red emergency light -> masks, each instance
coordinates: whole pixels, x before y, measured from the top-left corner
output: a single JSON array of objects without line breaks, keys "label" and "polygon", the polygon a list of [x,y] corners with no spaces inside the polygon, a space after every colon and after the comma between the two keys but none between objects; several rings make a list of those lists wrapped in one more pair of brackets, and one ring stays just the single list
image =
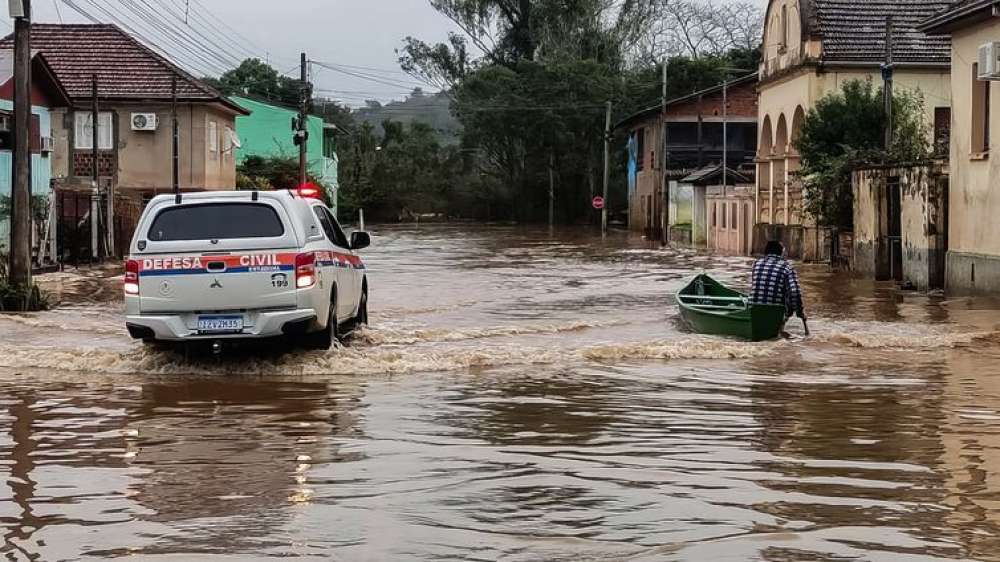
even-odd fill
[{"label": "red emergency light", "polygon": [[319,199],[319,200],[323,199],[323,191],[315,184],[311,182],[307,182],[300,185],[297,190],[298,195],[304,198]]}]

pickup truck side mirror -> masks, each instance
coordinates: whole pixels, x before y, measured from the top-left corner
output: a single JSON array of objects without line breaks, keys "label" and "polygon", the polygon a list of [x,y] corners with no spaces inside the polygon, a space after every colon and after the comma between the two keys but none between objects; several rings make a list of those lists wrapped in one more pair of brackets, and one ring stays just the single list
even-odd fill
[{"label": "pickup truck side mirror", "polygon": [[366,248],[371,245],[371,238],[368,232],[360,231],[356,231],[351,234],[350,244],[352,250],[358,250]]}]

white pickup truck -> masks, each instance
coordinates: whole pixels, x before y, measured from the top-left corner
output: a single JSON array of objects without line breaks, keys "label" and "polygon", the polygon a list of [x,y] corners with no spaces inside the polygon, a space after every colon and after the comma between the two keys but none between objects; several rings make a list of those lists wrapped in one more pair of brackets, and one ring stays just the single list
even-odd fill
[{"label": "white pickup truck", "polygon": [[208,192],[156,196],[145,208],[130,247],[124,284],[127,329],[132,337],[146,341],[208,341],[218,344],[228,339],[288,336],[310,348],[329,349],[346,329],[367,323],[368,283],[365,267],[356,251],[371,245],[367,232],[353,232],[349,239],[314,187],[297,190]]}]

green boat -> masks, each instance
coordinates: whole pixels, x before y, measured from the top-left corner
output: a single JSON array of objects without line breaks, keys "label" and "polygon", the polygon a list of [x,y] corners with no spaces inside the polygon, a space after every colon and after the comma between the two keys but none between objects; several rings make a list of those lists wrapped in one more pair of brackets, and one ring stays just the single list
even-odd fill
[{"label": "green boat", "polygon": [[697,276],[677,293],[676,297],[683,319],[697,332],[707,334],[734,336],[753,341],[761,341],[773,339],[779,336],[786,322],[786,308],[782,305],[751,304],[747,295],[728,288],[707,275],[703,274]]}]

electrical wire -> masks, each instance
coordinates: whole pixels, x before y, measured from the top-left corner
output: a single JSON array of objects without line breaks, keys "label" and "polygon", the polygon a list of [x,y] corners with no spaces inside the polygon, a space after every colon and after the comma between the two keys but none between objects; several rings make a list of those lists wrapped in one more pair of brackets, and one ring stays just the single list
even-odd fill
[{"label": "electrical wire", "polygon": [[[139,25],[135,19],[116,16],[103,5],[94,0],[85,0],[103,15],[104,20],[120,25],[124,30],[142,41],[148,46],[167,58],[172,59],[178,58],[154,40],[147,33],[143,33],[138,30]],[[168,37],[171,43],[181,48],[185,53],[194,57],[193,59],[184,59],[183,64],[204,74],[212,74],[225,67],[217,62],[194,53],[182,43]],[[102,19],[96,17],[88,11],[68,0],[63,0],[66,4],[94,23],[102,23]],[[198,63],[193,63],[192,60],[198,60]]]}]

